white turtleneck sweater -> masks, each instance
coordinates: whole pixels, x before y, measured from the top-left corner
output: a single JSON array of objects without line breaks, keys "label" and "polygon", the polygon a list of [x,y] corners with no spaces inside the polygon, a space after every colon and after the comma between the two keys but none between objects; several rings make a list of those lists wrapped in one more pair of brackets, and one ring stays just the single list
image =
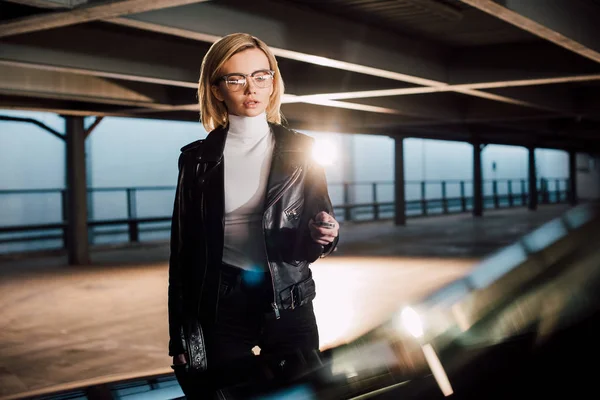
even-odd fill
[{"label": "white turtleneck sweater", "polygon": [[242,117],[229,114],[229,128],[224,149],[225,221],[223,262],[247,270],[268,270],[267,258],[262,227],[262,219],[266,192],[274,144],[274,139],[266,118],[267,114],[263,113],[255,117]]}]

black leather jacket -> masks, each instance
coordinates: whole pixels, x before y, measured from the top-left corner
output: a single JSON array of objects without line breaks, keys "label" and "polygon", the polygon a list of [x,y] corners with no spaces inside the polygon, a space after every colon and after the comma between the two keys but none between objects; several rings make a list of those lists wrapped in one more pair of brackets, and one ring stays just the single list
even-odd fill
[{"label": "black leather jacket", "polygon": [[[220,280],[219,269],[223,254],[224,226],[224,167],[223,150],[228,131],[226,127],[214,130],[206,138],[183,147],[179,160],[179,173],[172,220],[168,299],[169,315],[169,355],[188,353],[188,367],[197,370],[207,369],[203,330],[210,328],[216,317]],[[315,296],[315,286],[309,266],[312,262],[331,253],[337,244],[338,238],[331,244],[325,247],[313,242],[307,222],[322,210],[334,215],[323,168],[312,161],[311,153],[313,139],[279,125],[270,124],[275,140],[275,144],[268,184],[263,219],[264,240],[274,293],[272,310],[277,316],[280,309],[290,309],[310,302]]]}]

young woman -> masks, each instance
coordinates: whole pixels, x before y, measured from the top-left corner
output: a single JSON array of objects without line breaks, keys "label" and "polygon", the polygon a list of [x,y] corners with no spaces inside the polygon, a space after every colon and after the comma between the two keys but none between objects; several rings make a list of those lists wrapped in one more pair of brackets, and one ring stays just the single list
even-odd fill
[{"label": "young woman", "polygon": [[312,303],[316,293],[309,265],[319,258],[330,254],[337,244],[339,225],[334,217],[323,169],[311,159],[313,139],[281,126],[280,107],[284,86],[275,57],[264,42],[248,34],[239,33],[226,36],[212,45],[202,63],[198,93],[202,124],[209,133],[208,137],[183,147],[179,160],[179,174],[172,223],[169,275],[169,353],[173,358],[173,368],[187,398],[209,398],[215,378],[223,378],[223,369],[244,365],[247,360],[256,359],[251,350],[257,345],[261,356],[279,360],[279,365],[285,365],[285,357],[296,352],[318,351],[319,339]]}]

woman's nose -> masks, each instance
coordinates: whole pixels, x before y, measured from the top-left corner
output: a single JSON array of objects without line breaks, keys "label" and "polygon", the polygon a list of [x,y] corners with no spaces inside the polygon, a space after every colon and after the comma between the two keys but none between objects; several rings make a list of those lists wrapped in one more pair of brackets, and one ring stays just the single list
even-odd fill
[{"label": "woman's nose", "polygon": [[247,94],[252,93],[256,93],[256,84],[254,81],[251,77],[247,77],[246,82],[245,89],[245,93]]}]

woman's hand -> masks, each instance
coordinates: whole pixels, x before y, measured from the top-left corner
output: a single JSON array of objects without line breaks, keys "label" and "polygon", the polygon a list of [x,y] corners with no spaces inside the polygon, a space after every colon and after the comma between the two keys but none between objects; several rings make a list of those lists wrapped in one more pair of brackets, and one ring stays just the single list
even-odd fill
[{"label": "woman's hand", "polygon": [[322,211],[309,221],[309,227],[312,239],[317,243],[324,246],[332,243],[339,233],[339,224],[333,217],[326,212]]}]

